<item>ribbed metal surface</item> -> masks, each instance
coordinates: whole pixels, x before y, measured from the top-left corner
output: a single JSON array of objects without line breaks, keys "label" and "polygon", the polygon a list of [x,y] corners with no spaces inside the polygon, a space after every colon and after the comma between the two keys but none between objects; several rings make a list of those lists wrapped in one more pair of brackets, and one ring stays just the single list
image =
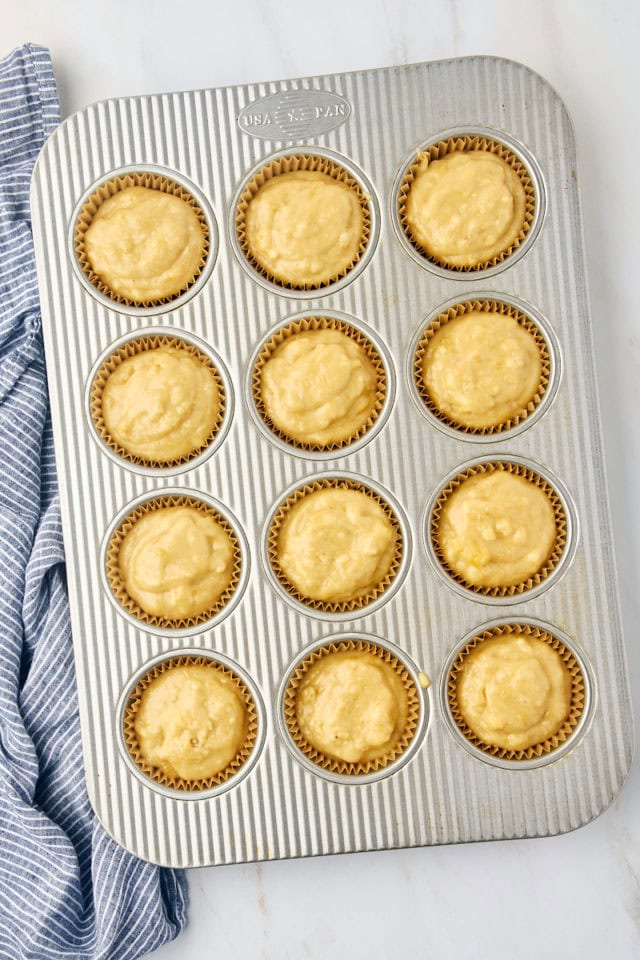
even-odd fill
[{"label": "ribbed metal surface", "polygon": [[[344,75],[112,101],[94,105],[68,119],[49,140],[38,162],[33,183],[32,204],[64,526],[87,782],[93,805],[109,833],[138,855],[164,864],[197,865],[485,839],[545,835],[571,830],[597,816],[617,793],[631,764],[632,732],[597,401],[573,138],[569,118],[555,93],[541,78],[513,62],[482,57]],[[576,506],[579,526],[578,550],[564,578],[541,596],[508,608],[509,617],[535,617],[562,629],[584,651],[593,671],[596,704],[593,722],[576,749],[556,762],[534,770],[504,770],[481,762],[458,745],[446,726],[436,688],[431,693],[430,729],[413,759],[394,776],[373,784],[348,786],[328,782],[298,765],[279,737],[274,710],[281,677],[303,646],[335,632],[361,630],[397,644],[432,678],[435,688],[448,655],[463,635],[508,611],[459,596],[436,576],[426,558],[420,524],[427,499],[439,480],[458,464],[484,453],[521,455],[549,470],[565,483]],[[437,133],[466,123],[502,130],[526,146],[541,168],[549,200],[546,221],[529,254],[491,280],[441,278],[415,264],[401,247],[389,221],[389,196],[397,171],[412,149]],[[508,441],[483,445],[452,438],[433,428],[415,407],[406,379],[406,355],[419,323],[441,302],[493,290],[529,301],[547,318],[559,341],[564,374],[553,404],[539,423]],[[350,158],[372,180],[382,212],[381,240],[369,265],[355,281],[337,293],[303,302],[271,293],[250,278],[233,255],[227,229],[231,199],[246,172],[269,153],[302,143],[322,146]],[[319,470],[345,470],[370,477],[395,494],[413,526],[413,557],[406,581],[391,601],[373,614],[341,626],[298,614],[276,595],[261,571],[259,537],[267,511],[288,485]],[[356,454],[317,464],[290,456],[269,443],[252,422],[242,395],[244,368],[257,342],[279,321],[306,308],[338,309],[373,327],[391,352],[399,385],[395,405],[383,430]],[[90,184],[114,168],[152,163],[175,170],[197,184],[213,208],[221,234],[218,261],[204,290],[181,308],[156,317],[137,317],[107,309],[88,294],[74,275],[67,249],[68,228],[76,204]],[[268,728],[264,750],[254,769],[237,787],[209,800],[179,800],[161,795],[132,774],[119,754],[115,707],[130,678],[150,658],[182,647],[216,649],[244,667],[265,701]],[[134,497],[169,485],[204,491],[232,509],[248,535],[252,556],[249,586],[235,612],[211,630],[188,639],[161,638],[133,628],[114,608],[101,586],[99,545],[114,516]],[[170,479],[139,476],[108,459],[91,437],[83,409],[86,380],[97,357],[119,336],[150,325],[182,328],[210,343],[228,366],[237,397],[233,426],[221,448],[200,467]],[[314,140],[269,142],[240,130],[236,117],[247,104],[268,94],[309,89],[331,90],[347,100],[353,109],[346,122]]]}]

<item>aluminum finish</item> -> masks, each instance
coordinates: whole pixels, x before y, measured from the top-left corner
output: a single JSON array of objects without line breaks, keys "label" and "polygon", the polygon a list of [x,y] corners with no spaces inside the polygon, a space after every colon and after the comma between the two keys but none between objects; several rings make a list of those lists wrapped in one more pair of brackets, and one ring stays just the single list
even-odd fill
[{"label": "aluminum finish", "polygon": [[[119,99],[92,105],[64,121],[46,144],[33,174],[32,207],[62,511],[87,785],[95,810],[108,831],[124,846],[154,863],[188,866],[561,833],[591,821],[611,803],[628,773],[633,750],[632,722],[612,542],[596,384],[573,134],[568,113],[552,88],[538,75],[512,61],[481,57],[191,92]],[[580,527],[579,543],[563,577],[544,592],[509,607],[509,617],[539,619],[565,633],[589,660],[595,708],[588,727],[574,749],[539,769],[506,769],[478,760],[452,736],[438,696],[430,697],[429,729],[411,760],[390,777],[363,786],[330,782],[297,762],[278,733],[277,696],[285,671],[302,649],[332,633],[368,633],[396,645],[436,682],[459,639],[507,611],[460,595],[434,572],[421,546],[426,500],[452,469],[476,455],[495,455],[496,443],[473,444],[435,429],[418,410],[402,375],[417,326],[451,297],[471,298],[488,289],[530,303],[546,318],[558,341],[564,377],[543,417],[517,435],[501,437],[500,455],[525,458],[559,478],[569,491]],[[372,327],[391,356],[397,376],[397,392],[388,421],[372,441],[329,462],[311,463],[276,447],[261,434],[240,397],[247,362],[255,345],[280,321],[300,311],[300,298],[265,287],[240,265],[227,232],[234,197],[249,171],[276,151],[324,149],[343,157],[371,181],[380,206],[380,235],[369,262],[349,284],[305,297],[305,309],[342,312]],[[260,568],[260,537],[267,513],[286,488],[327,469],[362,475],[388,489],[399,502],[413,531],[414,549],[405,582],[389,602],[342,627],[296,611],[273,590]],[[489,272],[443,275],[417,263],[398,240],[391,213],[393,185],[408,156],[427,141],[464,126],[489,128],[522,145],[539,169],[546,196],[546,213],[538,235],[519,258]],[[85,417],[85,388],[96,359],[118,338],[154,327],[189,331],[215,348],[229,371],[237,401],[227,438],[207,461],[173,477],[144,476],[112,461],[94,441]],[[134,499],[169,487],[211,495],[236,515],[249,543],[251,574],[242,600],[222,622],[186,639],[140,629],[123,617],[101,588],[101,545],[112,518]],[[133,773],[121,755],[118,705],[133,676],[155,657],[185,649],[216,652],[238,664],[251,679],[264,703],[265,744],[255,765],[241,782],[217,796],[189,800],[166,795]],[[96,181],[121,167],[160,166],[197,187],[218,227],[219,247],[211,275],[192,295],[152,313],[123,309],[88,292],[76,273],[68,242],[78,201]],[[296,106],[307,104],[302,139],[268,140],[251,132],[262,116],[261,98],[295,93]],[[319,91],[329,91],[348,104],[337,127],[312,126]],[[238,117],[252,117],[248,129],[240,128]]]}]

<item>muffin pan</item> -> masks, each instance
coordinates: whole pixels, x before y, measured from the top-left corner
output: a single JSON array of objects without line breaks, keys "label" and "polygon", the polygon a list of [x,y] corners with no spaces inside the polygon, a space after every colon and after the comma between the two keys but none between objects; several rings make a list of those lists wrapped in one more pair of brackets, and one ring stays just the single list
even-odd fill
[{"label": "muffin pan", "polygon": [[[628,773],[634,743],[606,489],[572,130],[565,108],[544,79],[510,60],[475,58],[178,94],[121,99],[93,105],[66,120],[49,139],[36,165],[32,187],[32,209],[62,511],[87,788],[98,817],[115,840],[145,859],[168,865],[190,866],[561,833],[587,823],[608,807]],[[428,322],[462,302],[500,300],[531,319],[548,346],[549,380],[540,403],[513,427],[484,436],[457,430],[428,413],[414,382],[414,352]],[[543,630],[568,650],[584,679],[584,708],[564,741],[540,758],[503,760],[472,744],[453,718],[447,692],[457,654],[475,637],[506,622]],[[438,562],[430,533],[431,512],[441,490],[461,472],[500,462],[534,472],[557,493],[566,517],[566,538],[554,572],[531,588],[507,597],[486,596],[458,584]],[[354,442],[327,452],[297,447],[274,435],[256,408],[252,372],[260,350],[280,328],[316,317],[350,324],[370,339],[385,366],[386,394],[374,425]],[[406,173],[420,152],[441,144],[482,141],[501,146],[524,165],[533,199],[526,234],[514,251],[486,269],[452,270],[431,262],[409,241],[400,220],[399,196]],[[330,480],[369,487],[396,515],[402,547],[396,574],[373,602],[357,609],[315,610],[284,591],[269,560],[268,528],[281,503],[298,488]],[[136,338],[180,338],[210,359],[225,386],[225,417],[212,443],[190,461],[163,468],[129,461],[101,439],[91,402],[93,379],[108,356]],[[209,247],[202,271],[185,292],[156,306],[120,304],[92,283],[76,258],[75,224],[89,197],[112,178],[143,174],[176,185],[194,198],[208,226]],[[417,708],[414,732],[393,763],[363,776],[326,770],[297,749],[285,720],[287,679],[322,647],[350,642],[386,651],[414,682]],[[114,596],[107,573],[108,541],[127,515],[150,499],[178,502],[198,499],[232,524],[242,555],[233,596],[212,618],[176,629],[141,621]],[[354,268],[320,289],[290,289],[259,273],[246,257],[236,228],[240,198],[262,168],[279,169],[300,156],[341,167],[357,183],[367,208],[368,235]],[[169,661],[204,657],[239,677],[255,705],[256,730],[238,770],[221,783],[197,789],[162,785],[134,762],[125,730],[130,697],[147,672]]]}]

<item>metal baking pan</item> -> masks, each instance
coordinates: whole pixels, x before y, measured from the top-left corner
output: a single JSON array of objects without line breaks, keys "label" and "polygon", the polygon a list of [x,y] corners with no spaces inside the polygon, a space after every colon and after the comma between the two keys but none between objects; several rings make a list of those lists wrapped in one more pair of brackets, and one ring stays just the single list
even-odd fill
[{"label": "metal baking pan", "polygon": [[[142,858],[165,865],[192,866],[479,840],[553,835],[579,827],[600,814],[618,793],[631,764],[633,735],[605,475],[572,126],[561,100],[544,80],[520,64],[487,56],[352,73],[109,101],[88,107],[66,120],[49,139],[35,167],[31,197],[66,553],[87,787],[98,817],[114,839]],[[432,679],[424,695],[420,740],[404,764],[365,784],[321,776],[294,754],[279,717],[281,682],[303,650],[332,635],[378,637]],[[383,604],[348,621],[312,614],[286,602],[262,564],[264,521],[288,487],[324,472],[356,475],[389,492],[405,515],[411,547],[404,582]],[[464,594],[438,575],[425,538],[425,507],[449,474],[464,463],[484,458],[524,460],[559,481],[571,507],[573,547],[560,577],[507,606]],[[103,581],[102,544],[113,520],[132,501],[166,488],[199,492],[227,507],[246,535],[249,566],[244,594],[228,615],[211,627],[185,635],[140,628],[113,605]],[[468,633],[503,619],[549,624],[575,649],[588,681],[588,706],[576,740],[545,764],[496,764],[466,748],[451,726],[443,693],[447,664]],[[521,429],[479,441],[436,427],[417,407],[407,361],[417,332],[443,303],[490,294],[526,304],[549,332],[556,367],[552,394],[543,411]],[[303,457],[264,436],[251,411],[246,369],[257,346],[283,320],[304,313],[345,315],[374,332],[393,371],[395,390],[382,427],[367,441],[332,458]],[[235,401],[228,432],[212,455],[173,473],[137,470],[105,453],[86,416],[86,394],[94,365],[110,346],[140,330],[178,330],[205,343],[222,360]],[[486,272],[452,274],[421,262],[403,240],[393,200],[399,175],[415,150],[452,131],[489,131],[525,157],[541,198],[532,234],[518,255]],[[259,755],[237,783],[201,796],[179,796],[145,779],[127,759],[120,730],[123,697],[146,664],[183,652],[208,652],[236,665],[257,693],[261,726]],[[334,288],[300,294],[262,282],[240,261],[233,226],[234,199],[250,171],[275,153],[292,150],[336,154],[370,190],[373,241],[364,264]],[[77,207],[96,182],[123,168],[159,168],[197,192],[212,223],[211,267],[186,296],[159,309],[129,310],[96,295],[78,271],[70,239]]]}]

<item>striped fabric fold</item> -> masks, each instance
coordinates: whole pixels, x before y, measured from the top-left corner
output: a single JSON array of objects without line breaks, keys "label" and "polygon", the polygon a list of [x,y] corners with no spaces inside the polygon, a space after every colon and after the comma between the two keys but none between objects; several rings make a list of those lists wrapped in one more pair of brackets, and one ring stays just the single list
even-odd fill
[{"label": "striped fabric fold", "polygon": [[91,810],[84,783],[60,519],[29,212],[29,183],[37,152],[60,119],[57,94],[48,51],[28,44],[0,62],[0,960],[108,960],[135,960],[177,936],[186,921],[186,882],[183,874],[138,861],[107,836]]}]

